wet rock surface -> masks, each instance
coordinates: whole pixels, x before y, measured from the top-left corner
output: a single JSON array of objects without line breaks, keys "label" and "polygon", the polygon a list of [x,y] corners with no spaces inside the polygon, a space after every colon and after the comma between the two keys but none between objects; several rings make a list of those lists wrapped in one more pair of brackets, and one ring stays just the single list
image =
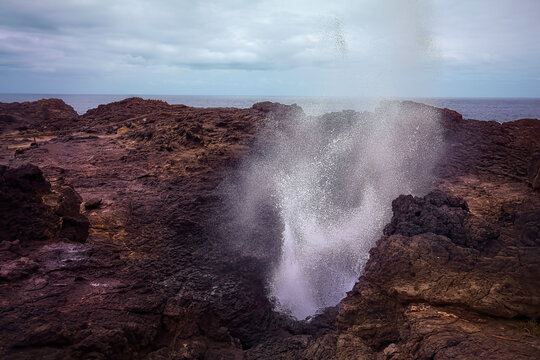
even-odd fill
[{"label": "wet rock surface", "polygon": [[[44,128],[43,102],[0,105],[3,128],[0,168],[2,239],[0,246],[0,356],[15,359],[44,358],[110,358],[187,359],[194,358],[365,359],[536,358],[540,355],[540,339],[523,330],[522,323],[540,317],[540,194],[535,190],[536,154],[540,149],[540,121],[528,119],[503,124],[466,120],[451,110],[439,110],[448,152],[437,170],[438,181],[425,197],[400,196],[391,204],[394,216],[370,254],[363,276],[338,307],[326,310],[310,322],[296,322],[276,312],[266,295],[264,265],[256,258],[242,258],[228,246],[214,225],[229,219],[221,210],[219,185],[227,174],[248,154],[263,124],[275,125],[301,113],[299,107],[268,103],[255,104],[252,109],[201,109],[134,98],[98,107],[79,117],[57,101],[47,119],[59,119],[56,133]],[[403,103],[411,109],[424,105]],[[12,126],[23,122],[27,128]]]}]

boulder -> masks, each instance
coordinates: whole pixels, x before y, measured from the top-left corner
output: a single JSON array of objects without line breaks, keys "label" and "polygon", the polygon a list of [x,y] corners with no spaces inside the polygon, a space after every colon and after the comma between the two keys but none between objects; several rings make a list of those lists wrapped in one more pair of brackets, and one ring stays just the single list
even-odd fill
[{"label": "boulder", "polygon": [[102,199],[98,198],[92,198],[90,199],[84,203],[84,206],[86,210],[92,210],[96,209],[100,207],[102,203]]}]

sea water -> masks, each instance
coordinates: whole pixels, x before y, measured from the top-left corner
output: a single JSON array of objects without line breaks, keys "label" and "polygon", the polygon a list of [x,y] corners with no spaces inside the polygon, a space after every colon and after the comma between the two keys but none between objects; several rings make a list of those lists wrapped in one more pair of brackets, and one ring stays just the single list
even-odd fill
[{"label": "sea water", "polygon": [[[124,95],[48,94],[0,94],[0,102],[13,102],[34,101],[45,98],[60,98],[70,105],[80,114],[99,105],[121,100],[133,96],[137,96],[147,99],[163,100],[171,104],[182,104],[197,107],[231,107],[242,108],[251,107],[254,103],[262,101],[270,101],[291,104],[295,103],[302,107],[307,115],[317,115],[349,109],[359,111],[373,111],[378,105],[381,99],[375,98],[331,97],[289,96],[214,96],[192,95]],[[540,118],[540,98],[393,98],[397,100],[410,100],[457,111],[465,118],[490,121],[506,122],[524,118]]]}]

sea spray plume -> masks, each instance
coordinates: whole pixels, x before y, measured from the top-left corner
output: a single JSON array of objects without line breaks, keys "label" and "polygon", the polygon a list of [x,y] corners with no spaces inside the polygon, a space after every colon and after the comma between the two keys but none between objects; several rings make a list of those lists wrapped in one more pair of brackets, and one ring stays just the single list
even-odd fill
[{"label": "sea spray plume", "polygon": [[237,246],[244,254],[265,259],[270,266],[268,281],[270,295],[276,299],[280,309],[298,318],[304,318],[315,313],[321,308],[337,304],[358,278],[367,259],[369,250],[380,235],[391,214],[391,201],[400,194],[421,194],[431,182],[431,172],[437,161],[442,147],[441,132],[436,109],[411,103],[386,102],[373,113],[360,113],[349,111],[328,114],[320,117],[310,117],[300,114],[285,121],[273,120],[271,127],[263,130],[264,136],[253,155],[247,160],[234,186],[230,186],[231,201],[235,202],[238,229]]},{"label": "sea spray plume", "polygon": [[346,39],[344,30],[343,21],[339,17],[336,16],[325,19],[325,23],[322,30],[321,39],[322,43],[330,45],[328,50],[332,53],[339,59],[343,59],[346,57],[348,50],[348,44]]},{"label": "sea spray plume", "polygon": [[[374,0],[355,1],[355,6],[348,8],[342,6],[329,14],[336,14],[327,20],[321,22],[322,36],[319,45],[327,56],[329,70],[319,73],[320,85],[317,90],[329,96],[375,97],[404,96],[411,97],[428,96],[437,90],[437,79],[442,59],[433,29],[432,0],[409,1],[393,0],[378,1]],[[340,44],[344,44],[345,53],[340,51]]]}]

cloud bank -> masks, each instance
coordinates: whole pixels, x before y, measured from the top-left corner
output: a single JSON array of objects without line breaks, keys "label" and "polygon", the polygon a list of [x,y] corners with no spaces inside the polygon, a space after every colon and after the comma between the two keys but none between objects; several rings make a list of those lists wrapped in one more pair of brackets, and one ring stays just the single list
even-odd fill
[{"label": "cloud bank", "polygon": [[509,1],[446,2],[421,0],[416,2],[363,0],[355,1],[247,1],[239,0],[179,1],[165,0],[150,2],[139,0],[125,1],[83,0],[59,1],[3,0],[0,15],[0,60],[1,92],[63,92],[211,94],[308,95],[426,95],[453,88],[455,82],[509,80],[529,84],[532,93],[538,89],[540,50],[535,39],[540,27],[533,17],[540,9],[538,2],[525,0],[515,4]]}]

